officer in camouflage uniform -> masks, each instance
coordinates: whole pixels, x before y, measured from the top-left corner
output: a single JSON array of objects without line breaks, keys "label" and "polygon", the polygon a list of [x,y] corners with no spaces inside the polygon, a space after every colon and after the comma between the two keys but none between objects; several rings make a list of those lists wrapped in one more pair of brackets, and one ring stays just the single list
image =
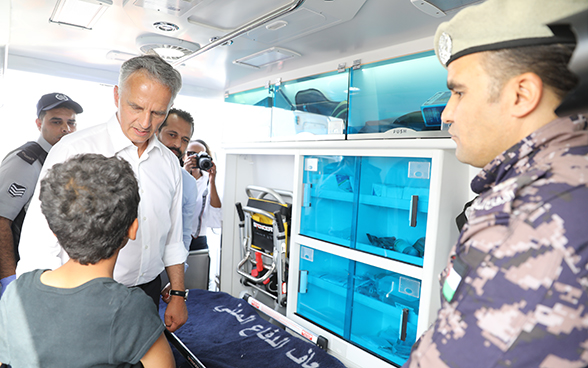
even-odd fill
[{"label": "officer in camouflage uniform", "polygon": [[460,161],[483,168],[471,183],[472,190],[478,194],[445,270],[440,277],[442,305],[435,322],[416,343],[404,367],[463,368],[507,367],[584,367],[588,365],[588,155],[588,124],[586,118],[578,115],[559,119],[554,112],[564,97],[577,84],[577,79],[566,67],[573,49],[574,35],[567,29],[546,27],[552,22],[587,9],[588,0],[489,0],[484,3],[464,9],[448,22],[441,24],[435,37],[435,46],[438,57],[448,70],[448,86],[453,94],[441,118],[450,125],[449,132],[456,143],[456,155]]}]

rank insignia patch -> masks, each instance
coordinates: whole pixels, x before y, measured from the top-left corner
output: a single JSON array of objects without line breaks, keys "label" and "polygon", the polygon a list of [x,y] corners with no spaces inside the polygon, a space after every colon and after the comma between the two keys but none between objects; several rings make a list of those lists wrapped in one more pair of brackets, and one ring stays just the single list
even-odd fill
[{"label": "rank insignia patch", "polygon": [[8,193],[13,197],[22,197],[25,193],[27,188],[24,186],[20,185],[16,183],[12,183],[8,190]]}]

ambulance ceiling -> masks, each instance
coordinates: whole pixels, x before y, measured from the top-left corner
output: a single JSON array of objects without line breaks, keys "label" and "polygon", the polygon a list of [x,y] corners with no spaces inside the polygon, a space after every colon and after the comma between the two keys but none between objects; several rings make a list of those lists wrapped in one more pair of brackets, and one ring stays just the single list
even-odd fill
[{"label": "ambulance ceiling", "polygon": [[[196,56],[184,57],[177,66],[183,76],[185,88],[195,95],[220,93],[235,86],[305,67],[371,51],[433,35],[437,25],[449,17],[437,18],[429,3],[421,0],[386,0],[103,0],[103,14],[97,19],[82,19],[83,10],[73,10],[73,21],[64,14],[53,14],[60,0],[0,0],[6,4],[0,10],[9,10],[10,16],[0,19],[0,47],[4,41],[8,46],[8,68],[36,71],[113,83],[123,60],[153,48],[165,51],[173,63],[183,53],[190,53],[242,28],[257,19],[272,19]],[[56,23],[60,21],[89,23],[88,29]],[[292,7],[297,2],[302,3],[290,11],[275,18],[276,9]],[[82,6],[98,2],[98,0],[66,0]],[[275,56],[287,59],[257,68],[253,66],[273,61]],[[461,4],[465,0],[444,0]],[[255,59],[246,58],[255,53]]]}]

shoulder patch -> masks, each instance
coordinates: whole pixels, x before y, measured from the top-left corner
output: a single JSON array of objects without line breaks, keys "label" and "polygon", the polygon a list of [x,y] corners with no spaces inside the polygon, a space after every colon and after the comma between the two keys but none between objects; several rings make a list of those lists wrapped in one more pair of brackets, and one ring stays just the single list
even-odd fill
[{"label": "shoulder patch", "polygon": [[32,142],[28,142],[19,148],[20,152],[16,155],[19,157],[30,165],[31,165],[37,160],[41,161],[40,162],[42,166],[48,153],[36,142],[30,141]]},{"label": "shoulder patch", "polygon": [[23,197],[27,189],[25,186],[20,185],[16,183],[12,183],[8,190],[8,194],[9,193],[11,197]]}]

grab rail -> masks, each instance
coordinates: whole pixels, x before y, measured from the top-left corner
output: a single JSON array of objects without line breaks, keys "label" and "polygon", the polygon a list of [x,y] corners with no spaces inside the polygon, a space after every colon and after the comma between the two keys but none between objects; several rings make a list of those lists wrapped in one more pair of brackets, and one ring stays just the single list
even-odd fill
[{"label": "grab rail", "polygon": [[250,22],[231,32],[213,41],[194,52],[186,55],[178,59],[171,63],[174,67],[180,65],[188,60],[235,38],[245,33],[269,22],[296,9],[303,4],[305,0],[295,0],[291,2]]}]

